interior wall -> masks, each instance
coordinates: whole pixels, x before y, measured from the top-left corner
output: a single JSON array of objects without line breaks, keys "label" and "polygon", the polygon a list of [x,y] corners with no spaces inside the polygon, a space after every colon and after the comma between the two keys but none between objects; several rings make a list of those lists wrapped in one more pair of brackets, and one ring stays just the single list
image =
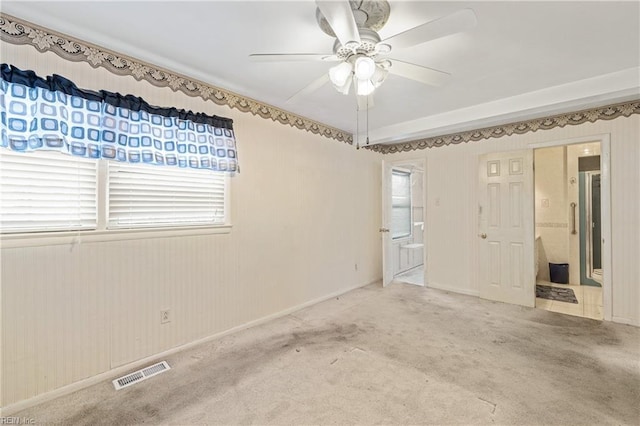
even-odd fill
[{"label": "interior wall", "polygon": [[640,245],[640,168],[636,167],[640,159],[640,115],[634,115],[610,120],[538,131],[520,135],[515,135],[431,149],[394,154],[385,156],[390,161],[421,158],[426,158],[427,188],[426,243],[429,286],[472,295],[478,295],[477,271],[478,267],[477,251],[478,237],[478,157],[486,153],[525,149],[531,144],[580,138],[603,134],[611,135],[611,204],[612,240],[604,243],[612,245],[612,320],[640,326]]},{"label": "interior wall", "polygon": [[[82,242],[78,244],[1,248],[1,405],[5,407],[123,365],[285,310],[381,279],[381,243],[378,229],[381,223],[381,155],[315,135],[164,88],[160,88],[81,63],[68,62],[51,53],[38,53],[33,47],[1,44],[2,61],[44,76],[56,73],[73,80],[79,87],[139,95],[153,105],[178,107],[233,118],[237,139],[241,173],[231,179],[230,190],[232,231],[227,234],[186,236],[118,241]],[[160,309],[171,309],[171,323],[160,324]]]}]

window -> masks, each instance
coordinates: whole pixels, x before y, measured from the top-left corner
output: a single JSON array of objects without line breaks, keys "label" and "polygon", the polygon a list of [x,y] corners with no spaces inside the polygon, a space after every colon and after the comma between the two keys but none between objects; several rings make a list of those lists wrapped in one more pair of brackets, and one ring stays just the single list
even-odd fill
[{"label": "window", "polygon": [[394,239],[402,238],[411,236],[411,173],[393,169],[392,174],[392,215],[391,219],[392,237]]},{"label": "window", "polygon": [[44,151],[20,153],[2,149],[0,155],[0,226],[2,233],[97,230],[222,225],[227,224],[227,178],[224,174],[205,170],[123,163],[113,161],[84,159],[58,152]]},{"label": "window", "polygon": [[0,228],[3,233],[95,229],[97,225],[97,172],[96,161],[79,158],[57,152],[42,151],[35,153],[24,154],[1,149],[0,156]]},{"label": "window", "polygon": [[225,224],[225,176],[220,173],[194,169],[182,169],[144,165],[134,165],[126,163],[108,162],[108,228],[123,228],[157,226]]},{"label": "window", "polygon": [[[67,238],[65,234],[38,236],[37,233],[53,231],[101,231],[85,233],[97,238],[111,229],[113,238],[127,234],[126,238],[137,238],[135,234],[115,230],[143,228],[180,229],[191,227],[190,233],[218,233],[228,229],[227,195],[228,173],[239,172],[235,136],[231,119],[178,109],[153,106],[137,96],[78,88],[74,83],[58,75],[39,77],[32,71],[24,71],[7,64],[0,64],[0,131],[0,232],[4,234],[36,233],[32,240]],[[12,240],[29,240],[19,235]]]}]

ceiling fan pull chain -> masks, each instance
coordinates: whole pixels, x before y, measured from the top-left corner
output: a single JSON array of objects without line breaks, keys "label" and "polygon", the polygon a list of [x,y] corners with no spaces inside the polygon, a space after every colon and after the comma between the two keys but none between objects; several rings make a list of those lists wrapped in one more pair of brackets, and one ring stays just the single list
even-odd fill
[{"label": "ceiling fan pull chain", "polygon": [[356,106],[356,149],[358,150],[360,149],[359,142],[359,109],[357,103]]},{"label": "ceiling fan pull chain", "polygon": [[367,96],[366,107],[367,107],[366,112],[366,145],[369,145],[369,101],[369,96]]}]

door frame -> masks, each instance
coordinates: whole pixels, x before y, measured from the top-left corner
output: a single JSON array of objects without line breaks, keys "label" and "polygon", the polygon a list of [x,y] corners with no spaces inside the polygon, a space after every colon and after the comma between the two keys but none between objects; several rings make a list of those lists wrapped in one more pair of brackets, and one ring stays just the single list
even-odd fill
[{"label": "door frame", "polygon": [[[594,134],[596,135],[569,138],[528,144],[527,148],[532,149],[572,145],[593,142],[600,142],[601,158],[601,229],[603,245],[602,250],[602,258],[603,280],[602,284],[603,294],[603,311],[604,320],[608,321],[612,321],[612,290],[611,281],[612,275],[611,212],[611,185],[610,172],[611,162],[610,153],[611,149],[610,134]],[[535,180],[535,172],[533,177]]]},{"label": "door frame", "polygon": [[[595,174],[601,176],[601,171],[596,171],[579,172],[579,201],[578,205],[580,213],[579,240],[580,258],[580,285],[596,285],[601,287],[602,284],[593,279],[593,241],[592,228],[586,224],[593,222],[592,217],[592,176]],[[602,259],[601,261],[601,269],[602,267]]]},{"label": "door frame", "polygon": [[[387,167],[390,172],[395,168],[401,168],[409,164],[414,164],[422,168],[423,182],[422,198],[423,208],[423,229],[422,233],[423,241],[423,250],[424,288],[428,285],[429,268],[427,268],[427,261],[428,257],[427,250],[427,236],[428,232],[427,219],[428,215],[427,202],[427,162],[425,158],[414,158],[416,159],[396,160],[392,161],[382,160],[382,225],[381,229],[386,229],[391,230],[390,215],[392,200],[390,191],[391,183],[386,181],[391,179],[391,173],[386,173]],[[382,256],[383,261],[382,264],[383,286],[390,284],[393,279],[393,273],[388,283],[385,283],[386,268],[393,267],[392,261],[388,248],[392,246],[391,236],[391,232],[381,232]]]}]

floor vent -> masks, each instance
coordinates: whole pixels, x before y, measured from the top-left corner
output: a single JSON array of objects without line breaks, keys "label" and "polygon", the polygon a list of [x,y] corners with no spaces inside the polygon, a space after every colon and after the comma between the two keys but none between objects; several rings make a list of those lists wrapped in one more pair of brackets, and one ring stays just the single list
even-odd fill
[{"label": "floor vent", "polygon": [[166,361],[164,361],[145,368],[129,374],[120,378],[113,380],[113,384],[116,390],[118,390],[129,386],[144,380],[161,373],[166,371],[171,368]]}]

